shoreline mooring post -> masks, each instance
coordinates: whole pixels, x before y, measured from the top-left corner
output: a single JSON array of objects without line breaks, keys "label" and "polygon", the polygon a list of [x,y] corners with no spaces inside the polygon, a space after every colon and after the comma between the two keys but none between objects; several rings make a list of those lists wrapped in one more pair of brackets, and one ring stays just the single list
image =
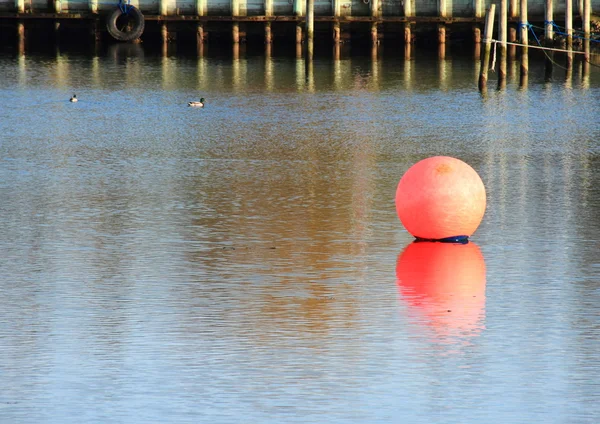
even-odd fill
[{"label": "shoreline mooring post", "polygon": [[585,39],[589,39],[590,38],[591,30],[591,0],[584,0],[583,8],[582,25],[582,29],[584,33],[584,37]]},{"label": "shoreline mooring post", "polygon": [[479,90],[482,91],[486,89],[488,76],[488,70],[490,58],[492,40],[494,20],[495,14],[495,4],[491,4],[487,10],[486,15],[484,31],[484,53],[482,56],[480,69],[479,82]]}]

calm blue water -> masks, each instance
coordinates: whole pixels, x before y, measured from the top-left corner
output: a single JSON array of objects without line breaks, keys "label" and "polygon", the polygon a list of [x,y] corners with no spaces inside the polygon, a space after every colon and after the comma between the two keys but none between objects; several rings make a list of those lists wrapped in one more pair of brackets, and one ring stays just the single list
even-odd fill
[{"label": "calm blue water", "polygon": [[[550,82],[545,82],[542,58],[530,54],[530,78],[520,81],[518,62],[509,61],[507,87],[497,92],[493,73],[486,96],[476,91],[479,65],[470,52],[450,51],[440,60],[435,53],[416,50],[409,62],[397,54],[320,56],[309,66],[292,55],[252,55],[244,51],[194,55],[161,55],[140,47],[109,49],[94,56],[76,52],[0,56],[0,423],[395,423],[597,423],[600,419],[600,185],[600,69],[576,62],[572,75],[557,67]],[[394,198],[397,182],[412,163],[435,154],[460,158],[475,168],[486,185],[488,204],[484,220],[468,246],[415,245],[396,217]],[[187,108],[187,101],[206,97],[205,109]],[[76,105],[67,101],[74,92],[80,100]]]}]

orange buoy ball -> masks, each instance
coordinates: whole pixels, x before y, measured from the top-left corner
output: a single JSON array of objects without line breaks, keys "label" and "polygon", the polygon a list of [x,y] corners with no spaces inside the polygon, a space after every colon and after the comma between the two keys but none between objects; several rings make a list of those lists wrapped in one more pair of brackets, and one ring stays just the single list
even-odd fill
[{"label": "orange buoy ball", "polygon": [[485,188],[481,179],[473,168],[461,160],[445,156],[437,156],[421,160],[408,169],[401,179],[397,187],[395,201],[398,217],[408,232],[418,239],[433,240],[440,240],[462,236],[469,237],[475,232],[482,220],[486,206],[486,197]]},{"label": "orange buoy ball", "polygon": [[486,267],[484,258],[479,247],[475,243],[456,244],[433,242],[413,242],[406,247],[398,257],[396,265],[396,275],[398,288],[402,299],[408,307],[409,313],[421,323],[434,328],[438,334],[448,336],[475,335],[483,328],[485,315]]}]

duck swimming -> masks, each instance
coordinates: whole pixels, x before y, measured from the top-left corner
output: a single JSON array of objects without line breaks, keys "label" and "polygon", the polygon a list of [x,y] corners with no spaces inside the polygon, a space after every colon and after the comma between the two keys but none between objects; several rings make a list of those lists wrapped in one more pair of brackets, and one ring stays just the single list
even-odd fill
[{"label": "duck swimming", "polygon": [[194,101],[188,102],[188,106],[199,107],[204,107],[205,98],[201,98],[200,101]]},{"label": "duck swimming", "polygon": [[78,100],[75,93],[74,95],[73,93],[73,95],[70,99],[69,101],[72,102],[77,102]]}]

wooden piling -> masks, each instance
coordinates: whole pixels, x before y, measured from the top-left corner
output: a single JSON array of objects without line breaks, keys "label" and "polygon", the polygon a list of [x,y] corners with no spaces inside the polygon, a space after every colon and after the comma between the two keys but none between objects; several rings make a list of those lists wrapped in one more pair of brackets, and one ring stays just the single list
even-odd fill
[{"label": "wooden piling", "polygon": [[[518,11],[518,0],[509,0],[509,16],[511,23],[518,19],[519,14]],[[518,34],[517,27],[514,25],[509,26],[508,41],[513,42],[517,42],[518,38],[517,32]],[[516,50],[516,46],[510,46],[509,56]]]},{"label": "wooden piling", "polygon": [[[371,42],[372,46],[376,46],[379,42],[378,33],[378,25],[376,21],[371,23]],[[380,3],[379,0],[370,0],[371,8],[370,12],[373,18],[377,18],[380,16],[379,7]]]},{"label": "wooden piling", "polygon": [[480,28],[476,23],[473,27],[473,39],[475,44],[480,44],[481,42],[481,30]]},{"label": "wooden piling", "polygon": [[[446,28],[445,24],[441,23],[438,26],[438,44],[445,44],[446,40]],[[442,18],[447,17],[447,4],[446,0],[438,0],[438,16]]]},{"label": "wooden piling", "polygon": [[61,0],[52,0],[53,2],[53,8],[55,13],[57,13],[57,14],[62,12],[62,5]]},{"label": "wooden piling", "polygon": [[204,26],[201,22],[196,25],[196,39],[198,47],[203,45],[205,41],[204,30]]},{"label": "wooden piling", "polygon": [[[586,37],[583,43],[583,47],[585,55],[584,60],[582,66],[582,83],[585,89],[589,86],[590,66],[590,51],[591,43],[590,39]],[[584,7],[585,9],[585,4]]]},{"label": "wooden piling", "polygon": [[573,34],[573,0],[565,0],[565,32],[567,35],[566,39],[566,43],[567,49],[572,48]]},{"label": "wooden piling", "polygon": [[473,4],[474,16],[477,18],[481,18],[485,15],[484,14],[483,0],[473,0]]},{"label": "wooden piling", "polygon": [[520,33],[519,38],[521,44],[528,45],[528,30],[529,32],[528,24],[529,26],[528,19],[528,7],[527,9],[528,4],[527,0],[520,0],[520,14],[519,27]]},{"label": "wooden piling", "polygon": [[[412,38],[411,23],[407,21],[404,25],[404,40],[405,46],[412,44]],[[405,17],[412,17],[413,15],[412,0],[406,0],[403,2],[404,14]],[[410,49],[408,49],[409,54],[408,55],[410,59]]]},{"label": "wooden piling", "polygon": [[438,24],[438,28],[437,26],[438,32],[438,44],[445,44],[446,40],[446,28],[444,24]]},{"label": "wooden piling", "polygon": [[[240,42],[239,29],[239,22],[237,21],[233,21],[232,24],[232,41],[235,45],[236,44]],[[236,17],[240,15],[240,0],[231,0],[231,13],[233,17]]]},{"label": "wooden piling", "polygon": [[585,39],[589,39],[590,38],[591,30],[591,0],[584,0],[583,9],[582,24],[582,28],[584,33],[584,37]]},{"label": "wooden piling", "polygon": [[339,21],[335,21],[333,24],[333,40],[335,45],[340,44],[341,40],[341,25]]},{"label": "wooden piling", "polygon": [[272,43],[272,29],[271,22],[265,22],[265,44],[271,45],[270,44]]},{"label": "wooden piling", "polygon": [[16,31],[17,35],[17,51],[20,56],[24,55],[25,49],[25,26],[23,21],[19,20],[17,23]]},{"label": "wooden piling", "polygon": [[296,44],[300,46],[303,41],[303,28],[301,23],[297,23],[296,26],[296,36],[295,34]]},{"label": "wooden piling", "polygon": [[528,84],[528,51],[527,49],[522,52],[521,59],[521,67],[520,76],[519,87],[522,89],[526,88]]},{"label": "wooden piling", "polygon": [[573,55],[572,51],[573,45],[573,0],[565,0],[565,23],[566,43],[566,47],[569,51],[566,55],[566,67],[569,71],[572,67],[573,63]]},{"label": "wooden piling", "polygon": [[161,40],[164,48],[168,43],[168,30],[167,23],[165,22],[163,22],[160,27]]},{"label": "wooden piling", "polygon": [[[265,43],[267,44],[271,44],[272,42],[272,30],[271,23],[272,22],[269,21],[265,22]],[[273,0],[264,0],[265,8],[265,16],[268,17],[272,17],[273,15]]]},{"label": "wooden piling", "polygon": [[509,9],[509,16],[512,20],[516,19],[519,15],[519,0],[510,0]]},{"label": "wooden piling", "polygon": [[91,14],[96,14],[98,13],[98,0],[88,0],[88,8]]},{"label": "wooden piling", "polygon": [[306,26],[307,46],[307,54],[308,58],[312,59],[314,51],[314,0],[307,0]]},{"label": "wooden piling", "polygon": [[235,21],[232,24],[232,41],[234,44],[238,44],[240,42],[239,27],[239,22]]},{"label": "wooden piling", "polygon": [[196,0],[195,4],[196,14],[198,16],[206,16],[207,14],[207,0]]},{"label": "wooden piling", "polygon": [[341,0],[333,0],[332,6],[333,10],[334,20],[332,27],[333,31],[333,38],[334,44],[339,44],[341,41],[341,25],[339,21],[341,14]]},{"label": "wooden piling", "polygon": [[293,12],[294,16],[304,16],[305,12],[306,2],[306,0],[293,0]]},{"label": "wooden piling", "polygon": [[507,47],[508,25],[508,4],[507,0],[500,0],[498,35],[499,46],[498,44],[500,56],[500,63],[498,75],[499,83],[499,88],[504,88],[507,75]]},{"label": "wooden piling", "polygon": [[378,26],[376,22],[372,22],[371,25],[371,42],[372,46],[377,46],[379,42],[378,35]]},{"label": "wooden piling", "polygon": [[553,22],[553,0],[546,0],[545,3],[545,45],[550,47],[553,43],[554,34],[552,22]]},{"label": "wooden piling", "polygon": [[[200,20],[196,25],[196,39],[199,56],[202,56],[204,52],[203,49],[203,45],[205,41],[204,30],[204,23]],[[195,10],[197,16],[206,16],[207,12],[207,0],[195,0]]]},{"label": "wooden piling", "polygon": [[[478,19],[483,16],[483,0],[473,0],[474,17]],[[473,26],[473,33],[474,43],[477,44],[481,43],[481,28],[479,24],[475,23]]]},{"label": "wooden piling", "polygon": [[168,4],[169,0],[159,0],[159,15],[162,16],[167,16],[168,14]]},{"label": "wooden piling", "polygon": [[15,0],[15,11],[18,13],[24,13],[25,11],[25,1],[23,0]]},{"label": "wooden piling", "polygon": [[479,82],[479,90],[481,91],[485,90],[487,85],[488,71],[491,50],[494,20],[495,16],[495,4],[491,4],[486,12],[486,17],[484,31],[484,53],[482,56],[480,69]]}]

